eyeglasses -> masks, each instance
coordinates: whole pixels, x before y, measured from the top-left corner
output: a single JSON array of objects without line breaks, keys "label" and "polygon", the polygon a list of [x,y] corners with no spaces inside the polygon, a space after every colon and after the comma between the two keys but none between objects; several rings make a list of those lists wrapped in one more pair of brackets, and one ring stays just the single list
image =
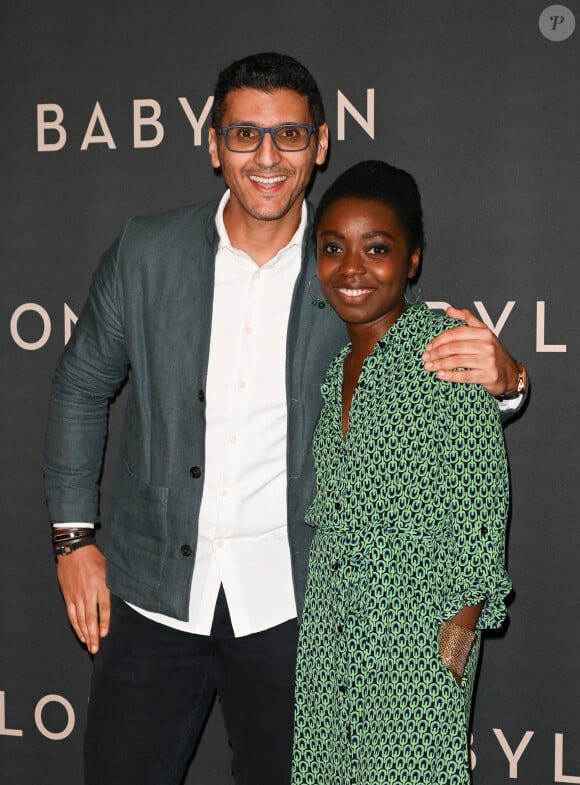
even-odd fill
[{"label": "eyeglasses", "polygon": [[227,149],[233,152],[243,152],[248,153],[256,151],[262,144],[265,134],[269,134],[275,146],[282,152],[296,152],[304,150],[309,146],[312,135],[318,131],[317,127],[313,125],[297,124],[286,124],[277,126],[263,128],[249,125],[233,125],[215,129],[217,134],[223,136]]}]

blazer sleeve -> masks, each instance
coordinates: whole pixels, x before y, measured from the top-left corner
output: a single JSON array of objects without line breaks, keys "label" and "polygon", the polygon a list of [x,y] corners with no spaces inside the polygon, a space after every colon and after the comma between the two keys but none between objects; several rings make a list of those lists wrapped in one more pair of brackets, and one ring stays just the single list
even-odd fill
[{"label": "blazer sleeve", "polygon": [[99,485],[107,430],[109,401],[114,397],[127,375],[129,364],[124,336],[121,285],[119,279],[119,251],[121,243],[119,238],[104,255],[92,281],[88,298],[54,375],[50,402],[44,460],[45,489],[49,515],[52,522],[97,521],[99,510]]}]

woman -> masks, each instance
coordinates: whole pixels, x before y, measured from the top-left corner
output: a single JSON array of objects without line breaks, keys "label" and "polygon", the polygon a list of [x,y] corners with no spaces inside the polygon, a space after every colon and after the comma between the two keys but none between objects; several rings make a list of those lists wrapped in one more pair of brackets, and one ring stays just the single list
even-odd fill
[{"label": "woman", "polygon": [[424,244],[420,195],[410,174],[379,161],[366,161],[342,174],[322,197],[316,216],[318,276],[325,298],[347,324],[350,342],[331,365],[322,388],[324,403],[314,440],[318,493],[307,513],[307,522],[316,527],[298,655],[293,785],[463,785],[469,782],[467,728],[479,648],[479,629],[499,627],[505,616],[504,599],[512,588],[504,566],[508,487],[507,464],[496,401],[480,387],[445,383],[424,370],[420,357],[428,340],[453,324],[449,318],[433,314],[424,304],[405,302],[406,285],[418,274]]}]

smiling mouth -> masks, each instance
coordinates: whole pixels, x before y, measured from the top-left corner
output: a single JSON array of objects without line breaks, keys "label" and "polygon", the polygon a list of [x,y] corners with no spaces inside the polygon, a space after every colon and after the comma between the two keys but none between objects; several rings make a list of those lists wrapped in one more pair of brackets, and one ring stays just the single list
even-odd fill
[{"label": "smiling mouth", "polygon": [[249,178],[252,182],[254,182],[258,184],[267,186],[276,185],[283,182],[287,179],[287,175],[280,175],[269,177],[260,176],[256,175],[250,175]]},{"label": "smiling mouth", "polygon": [[335,287],[336,291],[343,300],[353,301],[359,299],[363,299],[373,293],[374,289],[370,288],[353,288]]}]

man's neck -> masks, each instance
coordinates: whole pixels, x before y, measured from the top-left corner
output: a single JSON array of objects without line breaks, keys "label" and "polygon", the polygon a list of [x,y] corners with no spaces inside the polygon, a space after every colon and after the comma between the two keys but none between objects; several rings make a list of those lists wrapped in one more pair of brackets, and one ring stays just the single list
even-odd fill
[{"label": "man's neck", "polygon": [[259,267],[263,266],[288,244],[298,229],[301,220],[302,202],[294,204],[286,215],[281,218],[270,220],[259,219],[238,208],[230,200],[224,210],[223,219],[231,244],[251,257]]}]

